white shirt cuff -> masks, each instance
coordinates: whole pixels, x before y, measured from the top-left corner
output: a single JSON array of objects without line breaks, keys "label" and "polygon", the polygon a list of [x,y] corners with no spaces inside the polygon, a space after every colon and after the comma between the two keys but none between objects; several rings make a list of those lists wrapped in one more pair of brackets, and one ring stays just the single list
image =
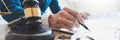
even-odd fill
[{"label": "white shirt cuff", "polygon": [[44,14],[43,14],[41,19],[42,23],[42,25],[47,26],[49,26],[48,21],[48,17],[49,17],[51,13],[46,13]]}]

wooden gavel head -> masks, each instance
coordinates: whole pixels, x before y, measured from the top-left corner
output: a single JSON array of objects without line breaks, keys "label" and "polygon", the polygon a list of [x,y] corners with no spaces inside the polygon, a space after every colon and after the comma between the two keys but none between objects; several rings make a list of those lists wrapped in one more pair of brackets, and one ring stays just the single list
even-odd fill
[{"label": "wooden gavel head", "polygon": [[32,17],[32,16],[41,17],[41,11],[39,7],[39,2],[36,0],[24,0],[23,3],[24,8],[25,18]]}]

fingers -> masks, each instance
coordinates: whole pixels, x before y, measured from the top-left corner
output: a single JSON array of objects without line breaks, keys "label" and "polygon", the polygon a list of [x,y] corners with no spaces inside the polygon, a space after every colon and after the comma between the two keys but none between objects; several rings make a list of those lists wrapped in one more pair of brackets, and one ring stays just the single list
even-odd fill
[{"label": "fingers", "polygon": [[56,18],[58,17],[54,17],[56,16],[51,14],[48,19],[49,26],[53,26],[56,22]]},{"label": "fingers", "polygon": [[78,12],[75,11],[66,7],[64,8],[62,9],[66,11],[67,11],[67,12],[76,18],[78,18],[77,14],[78,16]]},{"label": "fingers", "polygon": [[78,21],[79,23],[83,23],[84,25],[84,21],[81,14],[79,12],[78,16],[79,14]]},{"label": "fingers", "polygon": [[[69,21],[73,21],[74,25],[74,26],[78,27],[79,23],[78,22],[78,18],[74,17],[73,15],[69,14],[70,13],[64,10],[63,10],[60,12],[57,13],[60,14],[61,17],[68,20]],[[69,24],[68,22],[67,24]],[[64,21],[64,20],[63,19],[63,21]]]},{"label": "fingers", "polygon": [[85,12],[83,13],[87,16],[89,16],[91,15],[87,12]]},{"label": "fingers", "polygon": [[[60,11],[55,14],[51,15],[50,14],[48,21],[50,26],[58,29],[63,28],[65,28],[69,30],[72,30],[73,27],[79,27],[79,23],[84,23],[82,16],[84,14],[81,14],[71,9],[64,7],[66,8],[64,8]],[[86,16],[85,15],[85,17],[86,17]]]},{"label": "fingers", "polygon": [[77,17],[76,19],[75,17],[71,15],[67,12],[63,10],[60,12],[58,12],[59,16],[61,16],[61,18],[68,19],[66,20],[71,21],[75,24],[77,24],[75,22],[77,21]]},{"label": "fingers", "polygon": [[64,10],[62,10],[57,13],[53,15],[50,15],[48,21],[50,26],[58,29],[63,28],[67,28],[65,29],[71,30],[71,29],[74,25],[77,26],[78,26],[78,21],[77,23],[78,19],[77,18],[70,14],[66,11]]},{"label": "fingers", "polygon": [[65,28],[69,29],[74,26],[72,25],[75,25],[75,21],[78,20],[73,16],[71,15],[67,12],[63,10],[62,10],[56,14],[58,16],[57,21],[58,22],[54,24],[56,24],[62,24],[58,26],[58,25],[57,26],[57,27],[62,26],[62,28]]},{"label": "fingers", "polygon": [[62,9],[68,12],[68,13],[72,15],[76,18],[77,18],[80,23],[84,23],[82,16],[81,18],[82,15],[78,12],[73,10],[66,7]]},{"label": "fingers", "polygon": [[87,19],[87,17],[84,13],[80,13],[80,14],[83,19]]},{"label": "fingers", "polygon": [[89,18],[88,17],[90,14],[86,12],[82,12],[80,13],[81,17],[85,20]]},{"label": "fingers", "polygon": [[57,20],[56,24],[64,24],[62,25],[55,25],[58,27],[66,28],[70,30],[73,26],[75,24],[73,22],[67,19],[62,18],[58,18],[58,22]]},{"label": "fingers", "polygon": [[62,18],[65,18],[70,20],[74,22],[76,19],[77,18],[71,15],[67,12],[64,10],[63,10],[59,13]]}]

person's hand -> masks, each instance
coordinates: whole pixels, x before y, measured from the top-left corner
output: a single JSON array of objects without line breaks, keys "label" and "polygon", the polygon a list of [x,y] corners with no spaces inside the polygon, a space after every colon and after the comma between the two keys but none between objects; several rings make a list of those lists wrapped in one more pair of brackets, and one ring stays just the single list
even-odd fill
[{"label": "person's hand", "polygon": [[[60,29],[61,28],[65,28],[69,30],[72,30],[73,27],[79,27],[79,23],[84,23],[83,19],[85,18],[86,20],[87,15],[84,14],[83,16],[83,13],[79,14],[79,13],[73,10],[66,7],[62,9],[62,10],[55,14],[49,16],[48,21],[49,22],[49,26],[50,26],[54,28]],[[81,16],[80,17],[80,15],[81,15]]]},{"label": "person's hand", "polygon": [[81,12],[80,15],[84,20],[88,19],[88,15],[89,16],[91,15],[87,12]]}]

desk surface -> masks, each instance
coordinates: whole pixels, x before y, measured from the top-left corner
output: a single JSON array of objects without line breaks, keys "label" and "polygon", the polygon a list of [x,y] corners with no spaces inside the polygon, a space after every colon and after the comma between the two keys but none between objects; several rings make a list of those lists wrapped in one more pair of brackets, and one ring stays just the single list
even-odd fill
[{"label": "desk surface", "polygon": [[[119,22],[120,19],[90,19],[85,21],[87,22],[85,24],[90,28],[91,32],[87,32],[83,27],[80,27],[80,30],[81,31],[77,33],[82,34],[80,32],[84,32],[86,36],[87,35],[88,35],[92,37],[96,40],[118,40],[118,37],[115,37],[116,33],[115,34],[116,30],[120,29],[119,25],[120,27],[120,20]],[[6,32],[6,28],[7,26],[3,24],[0,24],[0,32],[1,30],[0,35],[0,40],[4,40],[4,37]]]},{"label": "desk surface", "polygon": [[119,25],[120,27],[120,23],[119,19],[89,19],[88,21],[87,19],[85,24],[90,28],[91,32],[86,31],[85,29],[81,27],[82,28],[78,28],[80,29],[78,33],[75,33],[77,34],[72,37],[74,37],[73,40],[74,40],[74,38],[81,34],[82,31],[84,33],[84,35],[88,35],[92,37],[96,40],[120,40],[118,37],[115,36],[117,35],[118,36],[120,34],[116,34],[116,33],[117,30],[120,29]]}]

